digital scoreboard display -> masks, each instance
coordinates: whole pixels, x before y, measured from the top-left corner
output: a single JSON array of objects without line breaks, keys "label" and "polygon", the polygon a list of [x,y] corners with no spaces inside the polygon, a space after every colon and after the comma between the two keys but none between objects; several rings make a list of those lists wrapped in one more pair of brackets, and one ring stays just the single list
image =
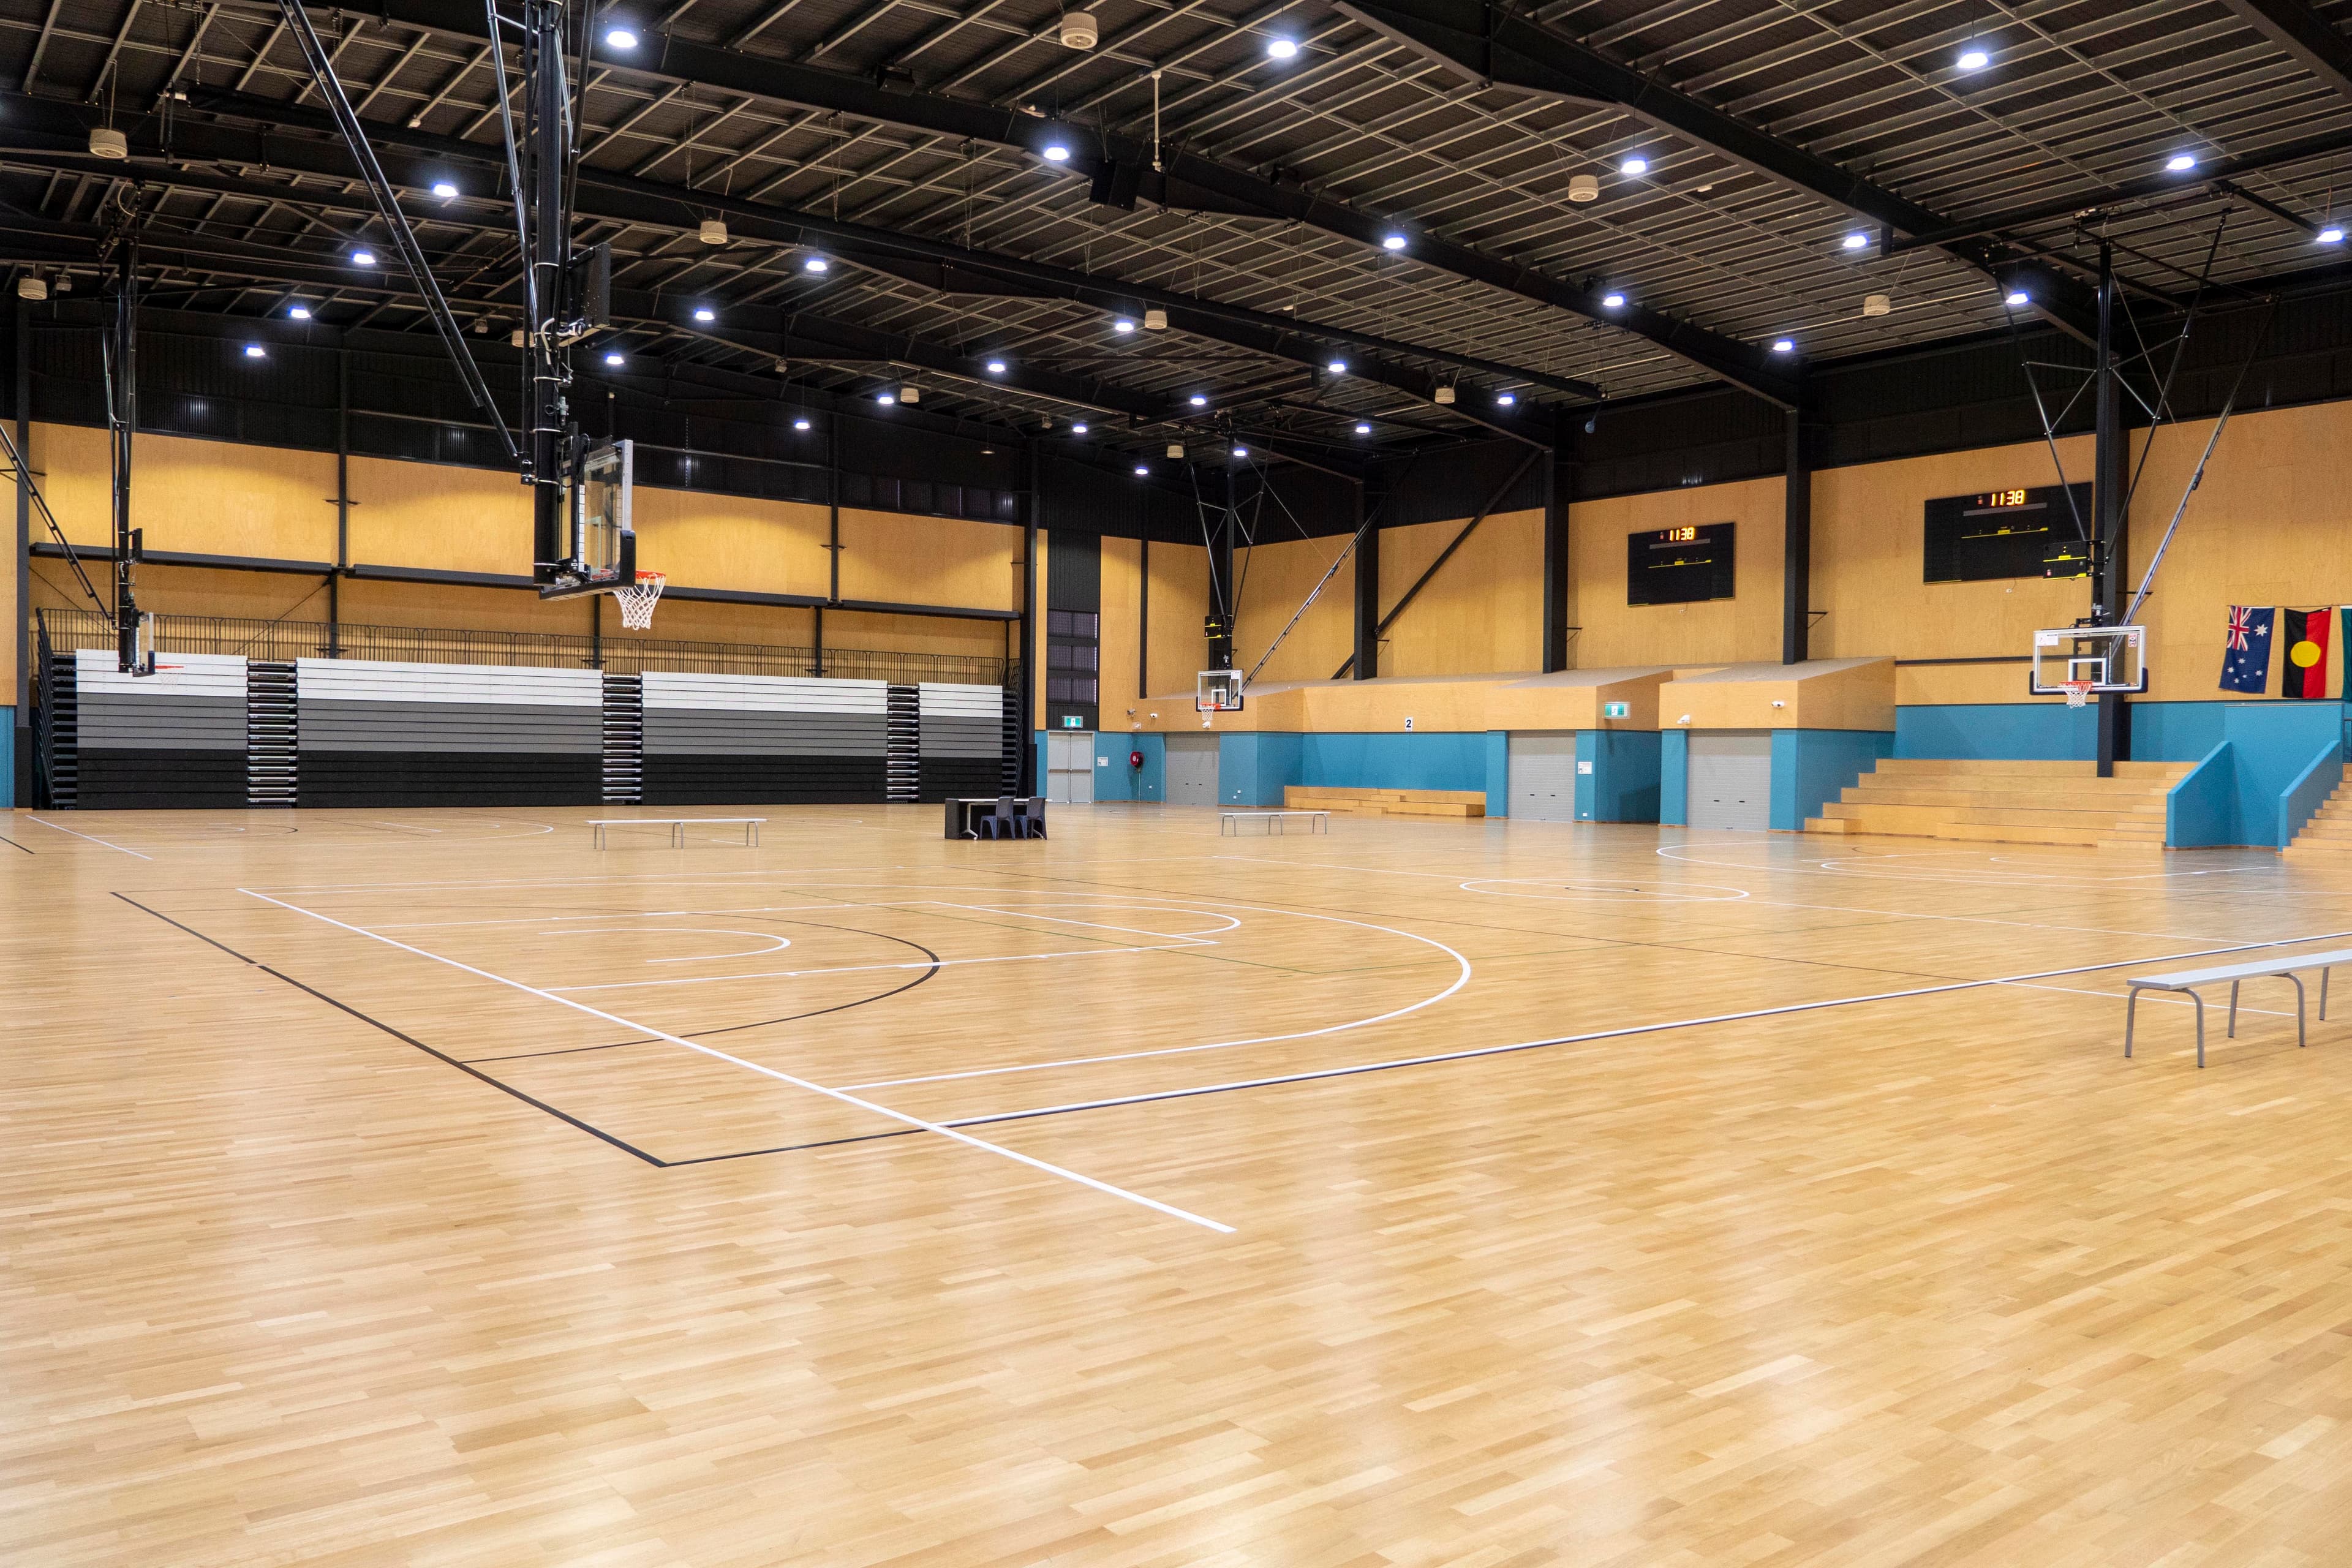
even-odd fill
[{"label": "digital scoreboard display", "polygon": [[1628,546],[1628,605],[1633,605],[1678,604],[1735,597],[1735,524],[1727,523],[1682,527],[1629,534]]},{"label": "digital scoreboard display", "polygon": [[2072,485],[2006,489],[1929,500],[1925,506],[1923,579],[1929,583],[2028,577],[2064,578],[2086,575],[2090,568],[2087,537],[2092,517],[2092,484],[2084,482]]}]

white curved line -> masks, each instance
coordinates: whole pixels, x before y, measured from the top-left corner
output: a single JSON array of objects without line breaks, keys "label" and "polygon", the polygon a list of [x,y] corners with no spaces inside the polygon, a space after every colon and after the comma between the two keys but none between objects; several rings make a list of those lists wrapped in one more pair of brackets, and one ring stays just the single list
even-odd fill
[{"label": "white curved line", "polygon": [[[1059,1068],[1161,1057],[1315,1037],[1372,1026],[1401,1017],[1444,1001],[1461,989],[1474,973],[1469,960],[1446,944],[1409,931],[1344,918],[1256,906],[1227,905],[1229,909],[1319,921],[1380,931],[1434,947],[1454,960],[1459,971],[1452,984],[1423,1000],[1381,1015],[1312,1030],[1162,1048],[960,1071],[841,1086],[854,1090],[1038,1071]],[[1196,913],[1214,913],[1207,910],[1195,910]]]},{"label": "white curved line", "polygon": [[1680,888],[1711,889],[1729,897],[1713,898],[1684,895],[1673,887],[1647,891],[1630,885],[1609,887],[1605,879],[1535,878],[1496,879],[1474,879],[1458,884],[1459,889],[1485,896],[1512,897],[1544,901],[1571,902],[1545,894],[1505,891],[1500,889],[1511,884],[1532,884],[1602,896],[1623,896],[1668,901],[1735,901],[1751,897],[1749,890],[1727,885],[1687,883],[1676,885]]},{"label": "white curved line", "polygon": [[709,954],[644,960],[648,963],[692,963],[753,955],[780,951],[792,945],[791,939],[771,932],[744,931],[734,928],[666,928],[618,927],[590,930],[578,928],[569,931],[542,931],[540,935],[572,937],[635,932],[683,932],[690,934],[735,934],[772,939],[772,946]]}]

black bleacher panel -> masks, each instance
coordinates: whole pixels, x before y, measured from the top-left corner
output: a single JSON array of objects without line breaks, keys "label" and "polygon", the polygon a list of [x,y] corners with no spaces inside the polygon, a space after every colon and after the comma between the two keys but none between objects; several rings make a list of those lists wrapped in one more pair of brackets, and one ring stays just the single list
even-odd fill
[{"label": "black bleacher panel", "polygon": [[880,681],[777,678],[648,671],[643,676],[643,801],[648,805],[876,803],[884,800],[887,684]]},{"label": "black bleacher panel", "polygon": [[234,656],[166,653],[159,658],[156,674],[137,678],[120,672],[112,651],[83,650],[76,655],[78,807],[81,809],[243,807],[247,803],[246,659]]},{"label": "black bleacher panel", "polygon": [[920,721],[919,799],[933,803],[951,797],[993,797],[999,794],[1003,762],[1004,688],[996,686],[923,682],[919,689]]},{"label": "black bleacher panel", "polygon": [[298,800],[302,806],[537,805],[596,804],[602,794],[603,682],[597,670],[304,659],[298,664],[299,763]]}]

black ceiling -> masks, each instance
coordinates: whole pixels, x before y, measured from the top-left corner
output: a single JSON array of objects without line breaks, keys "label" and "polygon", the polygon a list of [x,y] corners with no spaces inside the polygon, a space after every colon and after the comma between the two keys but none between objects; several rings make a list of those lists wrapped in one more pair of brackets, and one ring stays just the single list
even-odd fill
[{"label": "black ceiling", "polygon": [[[2099,240],[2111,241],[2136,308],[2168,310],[2211,281],[2224,297],[2334,264],[2336,169],[2352,149],[2351,5],[2282,0],[1728,0],[1489,7],[1466,0],[1378,0],[1261,5],[1101,0],[1092,50],[1057,41],[1066,7],[1027,0],[676,0],[602,7],[595,29],[634,28],[633,50],[598,44],[585,96],[581,236],[614,244],[623,329],[608,352],[774,375],[856,396],[915,384],[928,410],[1001,426],[1089,418],[1104,444],[1144,449],[1234,430],[1307,454],[1453,434],[1545,439],[1549,410],[1714,383],[1794,403],[1805,365],[2000,330],[2012,289],[2061,327],[2077,329]],[[246,0],[0,0],[0,255],[89,289],[106,236],[134,221],[154,280],[182,307],[261,317],[301,301],[331,325],[429,329],[400,279],[349,259],[382,226],[331,135],[276,7]],[[461,316],[501,335],[512,324],[512,252],[482,6],[459,0],[372,0],[367,10],[311,12]],[[128,163],[89,157],[89,126],[128,132]],[[1159,307],[1171,330],[1118,331]],[[723,247],[696,238],[708,217],[730,226]]]}]

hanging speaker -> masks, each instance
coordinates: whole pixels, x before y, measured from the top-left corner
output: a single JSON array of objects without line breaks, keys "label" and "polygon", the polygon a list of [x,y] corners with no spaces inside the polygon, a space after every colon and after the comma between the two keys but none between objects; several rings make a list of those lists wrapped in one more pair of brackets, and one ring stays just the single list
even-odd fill
[{"label": "hanging speaker", "polygon": [[714,247],[722,247],[728,244],[730,237],[726,223],[717,219],[706,219],[701,221],[698,230],[698,237],[701,243]]},{"label": "hanging speaker", "polygon": [[1060,19],[1057,37],[1064,47],[1076,50],[1094,49],[1099,40],[1099,26],[1093,13],[1084,11],[1069,12]]},{"label": "hanging speaker", "polygon": [[1143,314],[1142,325],[1146,331],[1163,331],[1168,329],[1168,317],[1164,309],[1147,309]]},{"label": "hanging speaker", "polygon": [[1596,176],[1588,174],[1572,175],[1569,183],[1568,198],[1574,203],[1588,203],[1597,200],[1601,194],[1599,180]]},{"label": "hanging speaker", "polygon": [[115,161],[128,159],[127,139],[121,132],[110,128],[96,128],[89,132],[88,144],[90,154],[99,158]]}]

